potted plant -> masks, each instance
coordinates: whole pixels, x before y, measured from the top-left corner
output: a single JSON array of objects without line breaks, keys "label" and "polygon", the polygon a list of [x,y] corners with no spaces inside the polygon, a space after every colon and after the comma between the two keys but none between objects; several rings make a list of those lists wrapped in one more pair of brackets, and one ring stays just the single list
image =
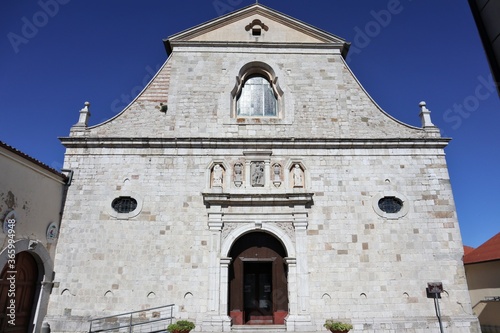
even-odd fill
[{"label": "potted plant", "polygon": [[324,325],[322,325],[333,333],[346,333],[354,327],[351,324],[345,323],[339,321],[335,321],[331,319],[327,320],[326,320]]},{"label": "potted plant", "polygon": [[195,324],[193,322],[186,320],[180,320],[175,323],[171,324],[167,327],[167,330],[171,333],[188,333],[195,328]]}]

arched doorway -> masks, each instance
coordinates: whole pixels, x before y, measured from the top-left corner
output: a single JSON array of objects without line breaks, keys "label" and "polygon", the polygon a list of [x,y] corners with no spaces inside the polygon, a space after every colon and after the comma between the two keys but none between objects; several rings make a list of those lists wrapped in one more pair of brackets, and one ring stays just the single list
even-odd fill
[{"label": "arched doorway", "polygon": [[229,253],[232,260],[229,270],[229,315],[233,320],[233,325],[282,325],[288,312],[287,270],[284,259],[287,255],[285,248],[277,239],[268,233],[260,232],[252,232],[244,235],[235,241]]},{"label": "arched doorway", "polygon": [[[33,256],[28,252],[19,252],[15,258],[15,267],[10,267],[8,263],[4,267],[0,276],[0,333],[7,332],[28,333],[32,331],[33,327],[33,317],[36,307],[35,300],[39,291],[38,287],[40,282],[38,266]],[[14,280],[15,288],[10,287]]]}]

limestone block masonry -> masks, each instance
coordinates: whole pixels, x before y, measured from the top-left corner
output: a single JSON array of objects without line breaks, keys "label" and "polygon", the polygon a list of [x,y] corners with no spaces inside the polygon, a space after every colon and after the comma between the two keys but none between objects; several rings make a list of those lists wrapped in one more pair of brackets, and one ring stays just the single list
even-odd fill
[{"label": "limestone block masonry", "polygon": [[[74,172],[66,203],[55,260],[55,282],[45,320],[54,332],[88,332],[88,319],[175,303],[175,318],[194,320],[197,332],[235,332],[252,323],[255,330],[285,332],[322,332],[324,320],[331,318],[353,323],[353,333],[439,333],[433,301],[426,297],[427,282],[441,281],[445,289],[440,302],[446,332],[479,333],[479,327],[472,313],[462,262],[462,244],[444,151],[449,140],[440,136],[424,103],[414,113],[422,112],[422,129],[403,124],[380,109],[364,90],[344,61],[348,48],[346,41],[257,3],[170,37],[165,43],[169,58],[141,95],[115,118],[88,128],[89,104],[68,137],[60,139],[67,149],[64,168]],[[238,97],[250,77],[264,77],[267,96],[275,99],[276,110],[264,109],[269,115],[243,115],[260,109],[243,110]],[[111,207],[116,198],[122,198],[127,205]],[[255,96],[255,104],[265,102]]]}]

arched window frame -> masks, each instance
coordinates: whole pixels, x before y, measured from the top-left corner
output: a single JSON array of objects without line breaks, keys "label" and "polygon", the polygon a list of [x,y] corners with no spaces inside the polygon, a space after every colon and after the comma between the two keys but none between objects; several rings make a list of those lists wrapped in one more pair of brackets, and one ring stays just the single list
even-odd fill
[{"label": "arched window frame", "polygon": [[[272,68],[267,64],[260,62],[251,62],[242,67],[236,79],[236,83],[231,93],[231,118],[248,118],[279,119],[283,118],[283,92],[278,83],[278,78]],[[272,116],[250,116],[238,115],[237,110],[237,104],[239,96],[240,96],[245,83],[250,79],[256,77],[261,77],[268,81],[273,92],[276,98],[276,115]]]}]

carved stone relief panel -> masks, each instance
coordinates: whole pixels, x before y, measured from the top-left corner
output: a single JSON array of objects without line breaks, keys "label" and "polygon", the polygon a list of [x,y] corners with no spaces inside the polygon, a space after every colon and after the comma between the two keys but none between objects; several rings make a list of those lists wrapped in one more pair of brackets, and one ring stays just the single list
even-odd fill
[{"label": "carved stone relief panel", "polygon": [[281,164],[277,163],[274,163],[272,167],[272,181],[275,187],[280,187],[282,182],[282,168]]},{"label": "carved stone relief panel", "polygon": [[223,241],[227,238],[230,233],[238,227],[241,226],[241,223],[237,223],[225,222],[223,226],[222,233],[221,232],[222,240]]},{"label": "carved stone relief panel", "polygon": [[252,161],[250,165],[251,181],[252,188],[253,187],[263,187],[265,184],[265,179],[264,175],[265,167],[265,163],[262,161]]},{"label": "carved stone relief panel", "polygon": [[226,160],[214,160],[207,170],[207,188],[216,193],[221,193],[227,191],[235,190],[239,193],[244,189],[252,189],[257,190],[260,188],[279,190],[289,190],[306,189],[310,184],[309,174],[306,167],[301,160],[281,159],[271,159],[271,152],[266,151],[262,152],[244,152],[245,157],[236,157]]},{"label": "carved stone relief panel", "polygon": [[235,186],[240,188],[243,182],[243,170],[244,168],[242,163],[240,162],[238,162],[234,164],[233,169],[233,181]]},{"label": "carved stone relief panel", "polygon": [[[226,240],[230,233],[232,232],[239,227],[244,226],[242,225],[250,224],[255,225],[255,221],[253,223],[249,221],[248,223],[244,224],[240,222],[224,222],[223,228],[221,233],[222,241]],[[273,224],[278,227],[294,242],[295,240],[295,230],[293,226],[293,223],[289,222],[277,222]],[[268,223],[272,223],[270,222],[265,222]]]},{"label": "carved stone relief panel", "polygon": [[277,226],[285,232],[293,242],[295,239],[295,230],[293,224],[294,223],[286,222],[278,222],[274,224]]}]

